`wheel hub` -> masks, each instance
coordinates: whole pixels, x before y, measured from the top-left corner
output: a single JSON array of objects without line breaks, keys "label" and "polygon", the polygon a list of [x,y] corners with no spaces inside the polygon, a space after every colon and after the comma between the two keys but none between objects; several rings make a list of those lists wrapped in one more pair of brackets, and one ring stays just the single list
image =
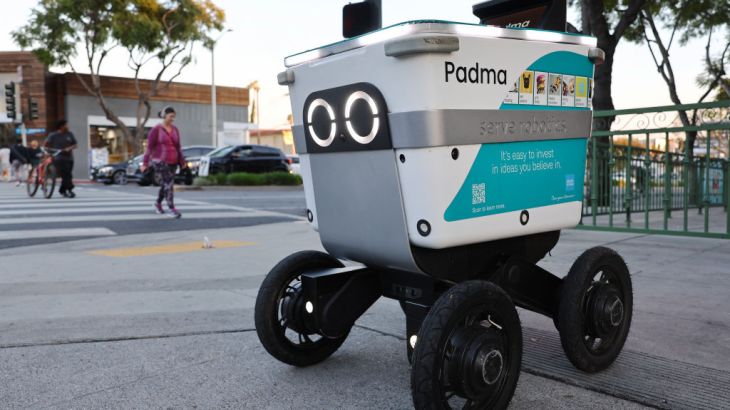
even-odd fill
[{"label": "wheel hub", "polygon": [[499,330],[488,322],[484,321],[459,329],[452,335],[451,342],[453,352],[448,367],[450,383],[458,394],[469,399],[480,401],[486,399],[496,390],[505,373],[505,355],[506,349],[503,338]]},{"label": "wheel hub", "polygon": [[604,339],[623,323],[624,307],[621,295],[616,287],[610,284],[607,284],[598,286],[591,291],[591,297],[589,303],[589,317],[593,320],[590,320],[589,328],[594,335]]},{"label": "wheel hub", "polygon": [[299,333],[312,333],[306,317],[305,301],[301,291],[301,284],[298,283],[290,286],[292,287],[287,294],[283,297],[281,305],[281,315],[285,320],[285,326]]}]

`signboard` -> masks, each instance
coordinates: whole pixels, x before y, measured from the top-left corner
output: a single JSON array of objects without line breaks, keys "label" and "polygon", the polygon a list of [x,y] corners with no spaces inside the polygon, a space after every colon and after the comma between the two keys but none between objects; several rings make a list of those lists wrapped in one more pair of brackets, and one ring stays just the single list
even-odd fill
[{"label": "signboard", "polygon": [[[45,134],[47,129],[43,128],[27,128],[26,131],[26,135],[32,135]],[[19,127],[15,129],[15,134],[17,135],[21,135],[22,131],[20,127]]]}]

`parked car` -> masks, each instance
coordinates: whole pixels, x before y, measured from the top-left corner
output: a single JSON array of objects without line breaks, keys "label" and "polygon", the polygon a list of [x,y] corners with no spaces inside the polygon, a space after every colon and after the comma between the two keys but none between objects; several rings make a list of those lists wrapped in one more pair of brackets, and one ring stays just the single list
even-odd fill
[{"label": "parked car", "polygon": [[127,177],[126,170],[129,162],[121,162],[119,163],[107,164],[100,166],[91,168],[91,176],[93,181],[100,182],[108,185],[113,184],[117,184],[121,185],[127,183]]},{"label": "parked car", "polygon": [[182,148],[183,154],[187,162],[188,167],[194,176],[197,176],[201,157],[210,153],[216,149],[212,146],[204,146],[188,146]]},{"label": "parked car", "polygon": [[[127,180],[137,182],[140,186],[159,185],[159,175],[154,174],[151,181],[144,178],[144,176],[140,169],[144,156],[145,155],[140,155],[127,162],[126,174]],[[175,182],[179,184],[192,185],[195,175],[188,164],[188,168],[181,170],[178,166],[175,175]]]},{"label": "parked car", "polygon": [[294,174],[301,174],[300,156],[296,155],[288,155],[289,162],[291,171]]},{"label": "parked car", "polygon": [[235,145],[223,147],[216,150],[201,158],[198,175],[203,176],[219,173],[246,172],[254,173],[273,172],[290,172],[289,160],[281,150],[277,148],[267,146],[246,144],[247,145]]}]

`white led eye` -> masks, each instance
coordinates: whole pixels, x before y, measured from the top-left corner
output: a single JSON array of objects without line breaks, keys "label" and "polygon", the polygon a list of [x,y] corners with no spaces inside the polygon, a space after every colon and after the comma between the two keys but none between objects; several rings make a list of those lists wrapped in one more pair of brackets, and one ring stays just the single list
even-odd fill
[{"label": "white led eye", "polygon": [[[334,140],[337,130],[335,119],[335,114],[333,109],[329,103],[322,99],[318,98],[311,102],[307,111],[307,121],[310,134],[314,142],[321,147],[328,147]],[[313,115],[316,108],[323,106],[326,110],[331,121],[330,133],[327,139],[324,139],[317,135],[312,124]]]},{"label": "white led eye", "polygon": [[[380,123],[378,115],[379,113],[378,106],[370,95],[362,91],[356,91],[349,96],[346,102],[345,111],[346,127],[351,137],[357,142],[361,144],[368,144],[374,139],[378,132]],[[351,123],[350,119],[350,115],[353,104],[360,99],[361,99],[367,102],[374,117],[371,131],[368,135],[364,136],[357,133]]]}]

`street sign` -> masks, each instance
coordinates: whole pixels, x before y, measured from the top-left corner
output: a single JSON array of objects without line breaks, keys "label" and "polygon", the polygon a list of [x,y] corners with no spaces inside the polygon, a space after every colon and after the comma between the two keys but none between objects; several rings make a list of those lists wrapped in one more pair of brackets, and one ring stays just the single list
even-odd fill
[{"label": "street sign", "polygon": [[[46,129],[44,128],[26,128],[26,135],[33,135],[42,134],[46,133]],[[22,131],[20,127],[15,128],[15,134],[17,135],[21,135]]]}]

